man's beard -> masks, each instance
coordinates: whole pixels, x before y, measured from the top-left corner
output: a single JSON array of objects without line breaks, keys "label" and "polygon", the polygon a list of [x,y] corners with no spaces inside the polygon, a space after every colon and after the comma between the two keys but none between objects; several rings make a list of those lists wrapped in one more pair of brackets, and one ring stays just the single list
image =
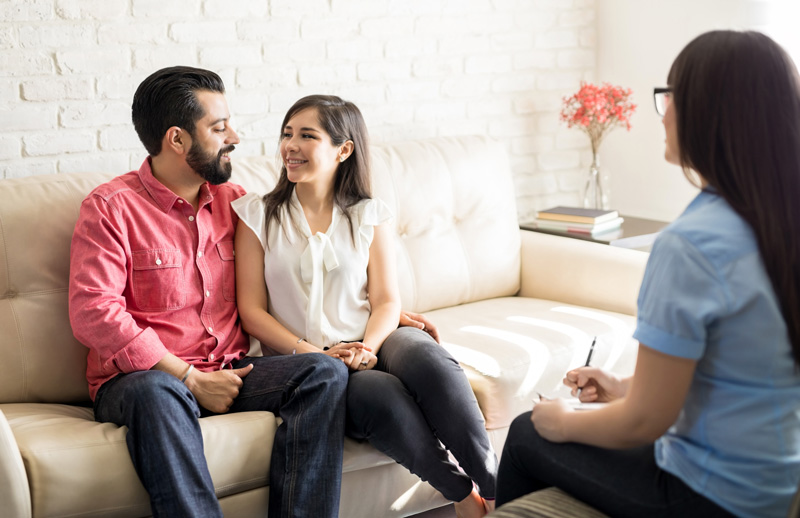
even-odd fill
[{"label": "man's beard", "polygon": [[201,177],[213,185],[219,185],[226,182],[230,179],[232,171],[232,166],[230,162],[222,163],[221,158],[224,153],[230,153],[236,148],[232,145],[224,148],[215,155],[205,153],[195,138],[186,159],[187,164]]}]

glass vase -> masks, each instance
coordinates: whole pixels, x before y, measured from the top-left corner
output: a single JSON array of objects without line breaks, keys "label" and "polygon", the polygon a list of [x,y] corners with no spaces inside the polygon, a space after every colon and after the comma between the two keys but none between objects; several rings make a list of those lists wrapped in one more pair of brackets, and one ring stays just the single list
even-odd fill
[{"label": "glass vase", "polygon": [[599,163],[599,158],[595,152],[583,189],[583,207],[591,209],[608,209],[609,207],[607,179],[604,180]]}]

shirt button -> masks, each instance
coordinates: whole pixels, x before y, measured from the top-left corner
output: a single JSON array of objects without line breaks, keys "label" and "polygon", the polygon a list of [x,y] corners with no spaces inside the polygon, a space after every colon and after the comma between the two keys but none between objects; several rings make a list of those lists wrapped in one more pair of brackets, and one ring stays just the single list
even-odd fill
[{"label": "shirt button", "polygon": [[206,297],[209,297],[210,295],[210,291],[208,290],[207,289],[205,293]]},{"label": "shirt button", "polygon": [[215,359],[215,355],[212,353],[210,354],[209,355],[209,361],[213,361]]},{"label": "shirt button", "polygon": [[162,263],[162,261],[161,260],[157,258],[155,262],[156,265],[161,265]]},{"label": "shirt button", "polygon": [[195,217],[194,219],[194,216],[189,216],[188,219],[190,222],[194,221]]},{"label": "shirt button", "polygon": [[202,251],[198,251],[197,253],[197,257],[201,257],[203,256],[203,252]]},{"label": "shirt button", "polygon": [[207,328],[209,333],[212,333],[213,331],[213,327],[210,326]]},{"label": "shirt button", "polygon": [[179,204],[183,204],[184,203],[183,200],[179,199],[177,200]]}]

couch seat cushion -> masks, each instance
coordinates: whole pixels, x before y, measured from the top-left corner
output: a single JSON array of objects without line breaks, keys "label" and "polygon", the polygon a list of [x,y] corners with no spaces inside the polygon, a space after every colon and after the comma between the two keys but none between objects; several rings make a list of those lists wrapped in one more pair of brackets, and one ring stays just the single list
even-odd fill
[{"label": "couch seat cushion", "polygon": [[[5,415],[17,441],[29,479],[33,512],[36,517],[65,516],[149,516],[149,499],[134,470],[125,441],[126,429],[107,423],[95,423],[91,408],[64,405],[24,403],[0,405],[0,409]],[[275,417],[270,412],[243,412],[200,419],[206,457],[218,497],[223,497],[267,485],[272,445],[277,426]]]},{"label": "couch seat cushion", "polygon": [[631,338],[635,322],[635,316],[569,305],[554,301],[520,297],[504,297],[451,307],[429,312],[427,316],[438,326],[443,345],[462,365],[475,393],[489,430],[506,428],[517,415],[532,408],[532,398],[538,393],[569,396],[561,381],[566,371],[584,364],[593,337],[598,336],[591,364],[625,375],[633,372],[638,343]]}]

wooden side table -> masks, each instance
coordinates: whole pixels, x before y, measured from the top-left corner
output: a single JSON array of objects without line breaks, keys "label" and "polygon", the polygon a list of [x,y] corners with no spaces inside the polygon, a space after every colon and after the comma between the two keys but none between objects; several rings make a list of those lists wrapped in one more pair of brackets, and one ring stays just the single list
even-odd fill
[{"label": "wooden side table", "polygon": [[623,222],[620,228],[597,234],[591,234],[557,230],[537,228],[536,223],[532,222],[519,224],[520,228],[526,230],[572,238],[586,240],[609,245],[640,250],[649,251],[658,233],[670,223],[666,222],[622,215]]}]

